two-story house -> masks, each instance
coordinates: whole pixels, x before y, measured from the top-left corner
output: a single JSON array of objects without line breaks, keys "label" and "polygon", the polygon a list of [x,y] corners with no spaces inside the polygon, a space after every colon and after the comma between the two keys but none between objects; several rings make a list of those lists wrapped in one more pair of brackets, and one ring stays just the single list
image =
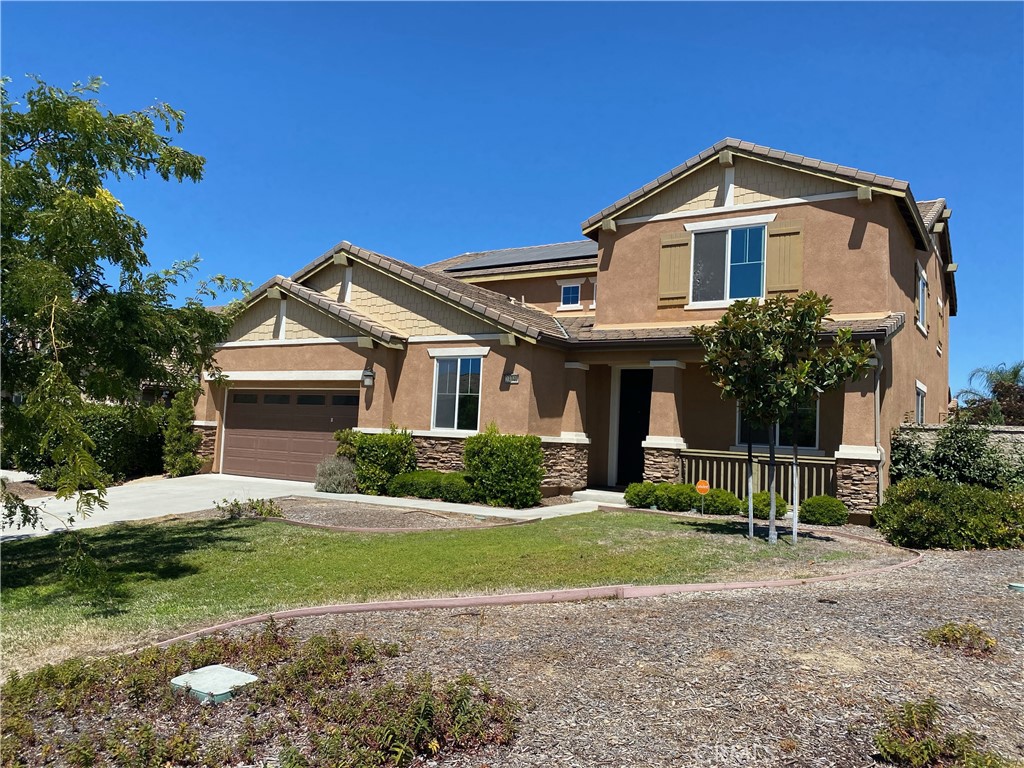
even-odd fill
[{"label": "two-story house", "polygon": [[[312,480],[317,463],[334,449],[332,433],[343,426],[378,432],[393,425],[413,431],[420,467],[458,468],[464,439],[493,421],[503,432],[539,434],[545,449],[548,489],[621,486],[643,478],[695,482],[699,477],[742,494],[747,428],[764,454],[769,427],[746,424],[734,401],[724,400],[702,367],[691,329],[718,319],[732,300],[814,290],[834,299],[828,329],[847,327],[877,350],[874,373],[806,405],[798,425],[773,426],[781,446],[800,445],[802,496],[832,492],[858,511],[870,511],[883,490],[891,430],[902,421],[940,422],[948,409],[948,324],[957,307],[948,225],[950,210],[942,198],[919,204],[903,181],[727,138],[582,222],[581,241],[465,254],[422,268],[342,242],[289,277],[275,276],[251,293],[229,339],[216,354],[224,378],[208,382],[197,406],[197,426],[207,432],[210,466],[216,472]],[[780,472],[781,491],[788,495],[788,473]],[[767,486],[763,466],[757,484]]]}]

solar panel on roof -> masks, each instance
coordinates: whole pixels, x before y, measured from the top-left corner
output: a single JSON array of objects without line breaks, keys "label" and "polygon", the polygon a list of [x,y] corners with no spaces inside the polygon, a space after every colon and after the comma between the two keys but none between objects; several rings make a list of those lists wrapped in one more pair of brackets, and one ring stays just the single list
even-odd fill
[{"label": "solar panel on roof", "polygon": [[447,272],[453,272],[494,267],[505,267],[518,265],[592,258],[597,256],[597,243],[591,240],[583,241],[481,252],[478,258],[468,260],[445,270]]}]

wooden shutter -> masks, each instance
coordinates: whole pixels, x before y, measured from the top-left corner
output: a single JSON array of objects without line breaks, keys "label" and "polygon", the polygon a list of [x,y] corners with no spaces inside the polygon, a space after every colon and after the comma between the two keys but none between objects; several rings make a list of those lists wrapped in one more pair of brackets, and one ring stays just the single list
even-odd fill
[{"label": "wooden shutter", "polygon": [[774,222],[767,225],[768,241],[766,251],[766,294],[769,295],[800,291],[802,282],[803,240],[802,222]]},{"label": "wooden shutter", "polygon": [[659,280],[659,301],[682,305],[688,303],[689,299],[690,268],[691,262],[691,232],[677,232],[663,235],[661,241]]}]

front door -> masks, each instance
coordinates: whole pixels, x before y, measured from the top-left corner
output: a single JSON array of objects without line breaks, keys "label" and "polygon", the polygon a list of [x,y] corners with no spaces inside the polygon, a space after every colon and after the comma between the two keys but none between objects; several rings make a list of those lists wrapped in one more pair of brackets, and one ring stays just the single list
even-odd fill
[{"label": "front door", "polygon": [[616,484],[623,485],[643,481],[644,461],[642,442],[647,438],[649,424],[653,371],[649,369],[623,369],[621,373],[620,388],[617,451],[617,469]]}]

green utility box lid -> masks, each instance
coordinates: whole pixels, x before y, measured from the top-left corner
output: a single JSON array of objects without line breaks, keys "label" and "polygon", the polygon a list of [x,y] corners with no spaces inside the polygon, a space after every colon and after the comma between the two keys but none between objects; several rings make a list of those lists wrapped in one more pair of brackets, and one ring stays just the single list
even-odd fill
[{"label": "green utility box lid", "polygon": [[171,680],[171,688],[176,691],[188,691],[193,697],[202,702],[220,703],[231,698],[235,689],[242,687],[258,680],[256,676],[222,665],[217,664],[208,666],[177,676]]}]

